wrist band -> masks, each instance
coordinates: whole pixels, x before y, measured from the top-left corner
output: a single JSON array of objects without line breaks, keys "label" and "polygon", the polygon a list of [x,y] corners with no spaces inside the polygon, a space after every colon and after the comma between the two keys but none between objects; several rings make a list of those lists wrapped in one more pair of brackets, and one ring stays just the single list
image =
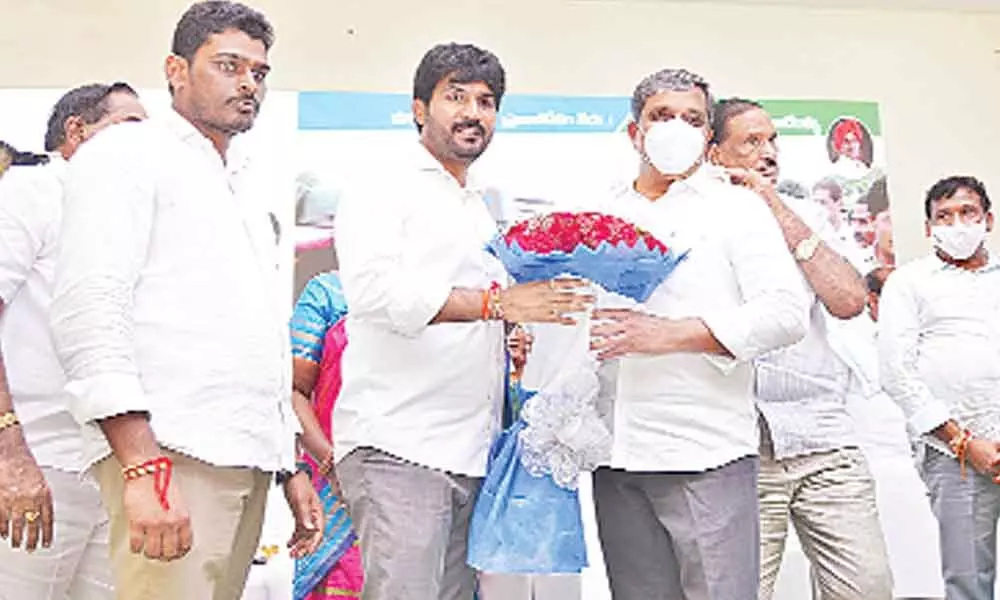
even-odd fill
[{"label": "wrist band", "polygon": [[489,289],[483,289],[481,297],[481,309],[480,318],[485,321],[490,319],[490,293]]},{"label": "wrist band", "polygon": [[296,463],[296,472],[305,472],[308,476],[311,481],[314,475],[312,468],[309,463],[303,460]]},{"label": "wrist band", "polygon": [[6,429],[21,424],[16,414],[12,411],[0,415],[0,432]]},{"label": "wrist band", "polygon": [[972,433],[968,430],[964,430],[949,441],[949,446],[956,456],[960,464],[960,471],[962,479],[966,479],[966,462],[968,445],[972,440]]},{"label": "wrist band", "polygon": [[318,470],[319,474],[328,478],[333,471],[335,466],[334,454],[332,450],[323,460],[318,463]]},{"label": "wrist band", "polygon": [[501,285],[494,280],[489,287],[482,292],[482,305],[481,316],[482,320],[503,320],[504,314],[500,299]]},{"label": "wrist band", "polygon": [[122,470],[123,478],[127,481],[132,481],[148,475],[154,476],[154,488],[162,508],[166,511],[171,510],[167,497],[167,492],[172,478],[173,462],[169,457],[162,456],[136,465],[125,466]]}]

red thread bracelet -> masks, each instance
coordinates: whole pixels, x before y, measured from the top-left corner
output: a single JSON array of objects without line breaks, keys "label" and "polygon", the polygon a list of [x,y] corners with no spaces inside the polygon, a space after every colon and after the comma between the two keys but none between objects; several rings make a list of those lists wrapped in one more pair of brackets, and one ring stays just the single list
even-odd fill
[{"label": "red thread bracelet", "polygon": [[123,478],[127,481],[132,481],[151,474],[154,478],[154,488],[162,508],[166,511],[170,510],[167,494],[172,477],[173,463],[169,457],[163,456],[135,465],[127,466],[122,469]]}]

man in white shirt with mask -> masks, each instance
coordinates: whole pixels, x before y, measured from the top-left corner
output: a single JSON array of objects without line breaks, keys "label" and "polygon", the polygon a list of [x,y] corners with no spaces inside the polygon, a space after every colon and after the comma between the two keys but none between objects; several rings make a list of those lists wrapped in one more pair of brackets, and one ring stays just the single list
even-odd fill
[{"label": "man in white shirt with mask", "polygon": [[629,136],[641,159],[638,176],[596,207],[635,223],[678,251],[690,250],[687,258],[638,310],[596,310],[592,343],[601,360],[620,359],[610,418],[614,437],[610,466],[594,472],[594,494],[600,538],[613,596],[618,600],[745,600],[757,590],[759,575],[759,523],[757,509],[758,436],[753,393],[753,360],[764,353],[798,342],[805,335],[809,300],[774,218],[760,197],[717,176],[703,162],[710,131],[712,100],[706,81],[683,69],[664,69],[645,78],[634,91]]},{"label": "man in white shirt with mask", "polygon": [[1000,509],[1000,356],[1000,265],[984,245],[986,235],[994,226],[991,202],[983,183],[973,177],[953,175],[932,185],[925,198],[926,232],[935,245],[930,255],[897,268],[885,284],[879,306],[878,345],[882,386],[904,411],[911,431],[920,435],[920,467],[939,526],[942,571],[948,600],[980,600],[993,597],[996,562],[996,532]]},{"label": "man in white shirt with mask", "polygon": [[[87,140],[111,124],[145,119],[146,114],[133,88],[121,82],[109,85],[94,84],[78,87],[61,96],[51,112],[45,137],[45,149],[52,153],[46,165],[13,168],[0,183],[0,320],[4,360],[0,360],[0,536],[10,543],[0,543],[0,588],[5,597],[44,600],[100,600],[114,597],[108,552],[108,519],[95,483],[80,478],[83,440],[68,408],[64,376],[51,342],[48,321],[62,208],[66,163]],[[17,551],[22,544],[27,553]]]}]

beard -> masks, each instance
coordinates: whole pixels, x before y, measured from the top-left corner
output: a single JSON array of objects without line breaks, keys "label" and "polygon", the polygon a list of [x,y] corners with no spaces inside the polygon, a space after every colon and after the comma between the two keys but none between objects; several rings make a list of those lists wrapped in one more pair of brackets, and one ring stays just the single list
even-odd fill
[{"label": "beard", "polygon": [[[244,133],[252,128],[259,113],[260,109],[260,101],[255,97],[237,97],[229,99],[226,103],[226,110],[234,112],[235,116],[229,121],[230,131],[234,134]],[[245,103],[252,103],[252,110],[240,109]]]},{"label": "beard", "polygon": [[[259,99],[248,97],[233,97],[220,104],[210,105],[206,103],[199,103],[196,107],[195,115],[200,123],[209,128],[223,133],[230,136],[234,136],[248,131],[252,128],[259,113],[260,103]],[[252,103],[252,108],[240,107],[243,102]]]},{"label": "beard", "polygon": [[432,151],[441,158],[458,161],[470,164],[479,158],[488,147],[492,138],[492,133],[479,120],[470,120],[458,122],[449,127],[430,119],[424,124],[428,134],[426,138],[430,143]]}]

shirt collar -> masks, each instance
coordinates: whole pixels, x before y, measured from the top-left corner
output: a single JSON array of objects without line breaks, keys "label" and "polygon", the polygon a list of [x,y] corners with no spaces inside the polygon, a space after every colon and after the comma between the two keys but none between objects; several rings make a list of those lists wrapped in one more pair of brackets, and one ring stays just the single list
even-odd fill
[{"label": "shirt collar", "polygon": [[171,107],[163,115],[163,121],[171,132],[179,139],[190,144],[200,146],[209,146],[215,151],[210,140],[205,136],[188,120]]},{"label": "shirt collar", "polygon": [[49,153],[49,162],[47,166],[60,182],[64,182],[67,171],[68,163],[58,152]]},{"label": "shirt collar", "polygon": [[418,141],[415,148],[412,153],[414,164],[418,170],[428,172],[434,172],[447,179],[457,187],[465,191],[480,193],[484,191],[485,187],[478,179],[475,174],[473,167],[468,170],[466,178],[466,184],[463,188],[452,174],[446,170],[439,160],[428,150],[424,144]]},{"label": "shirt collar", "polygon": [[[665,199],[673,195],[687,191],[692,191],[699,194],[704,193],[706,184],[714,180],[721,182],[725,181],[719,169],[705,160],[690,176],[672,183],[665,194],[655,200]],[[623,185],[622,193],[631,194],[649,200],[635,189],[636,180],[632,179]]]},{"label": "shirt collar", "polygon": [[[973,270],[961,269],[962,270],[975,274],[992,272],[1000,269],[1000,261],[993,252],[987,251],[987,264],[980,268]],[[946,271],[961,270],[957,266],[943,260],[938,256],[936,252],[932,251],[930,255],[933,264],[937,270]]]},{"label": "shirt collar", "polygon": [[248,158],[242,153],[233,151],[232,139],[224,162],[211,140],[200,131],[188,120],[171,107],[163,115],[162,121],[173,135],[186,144],[224,163],[228,172],[235,172],[241,170],[247,166]]}]

